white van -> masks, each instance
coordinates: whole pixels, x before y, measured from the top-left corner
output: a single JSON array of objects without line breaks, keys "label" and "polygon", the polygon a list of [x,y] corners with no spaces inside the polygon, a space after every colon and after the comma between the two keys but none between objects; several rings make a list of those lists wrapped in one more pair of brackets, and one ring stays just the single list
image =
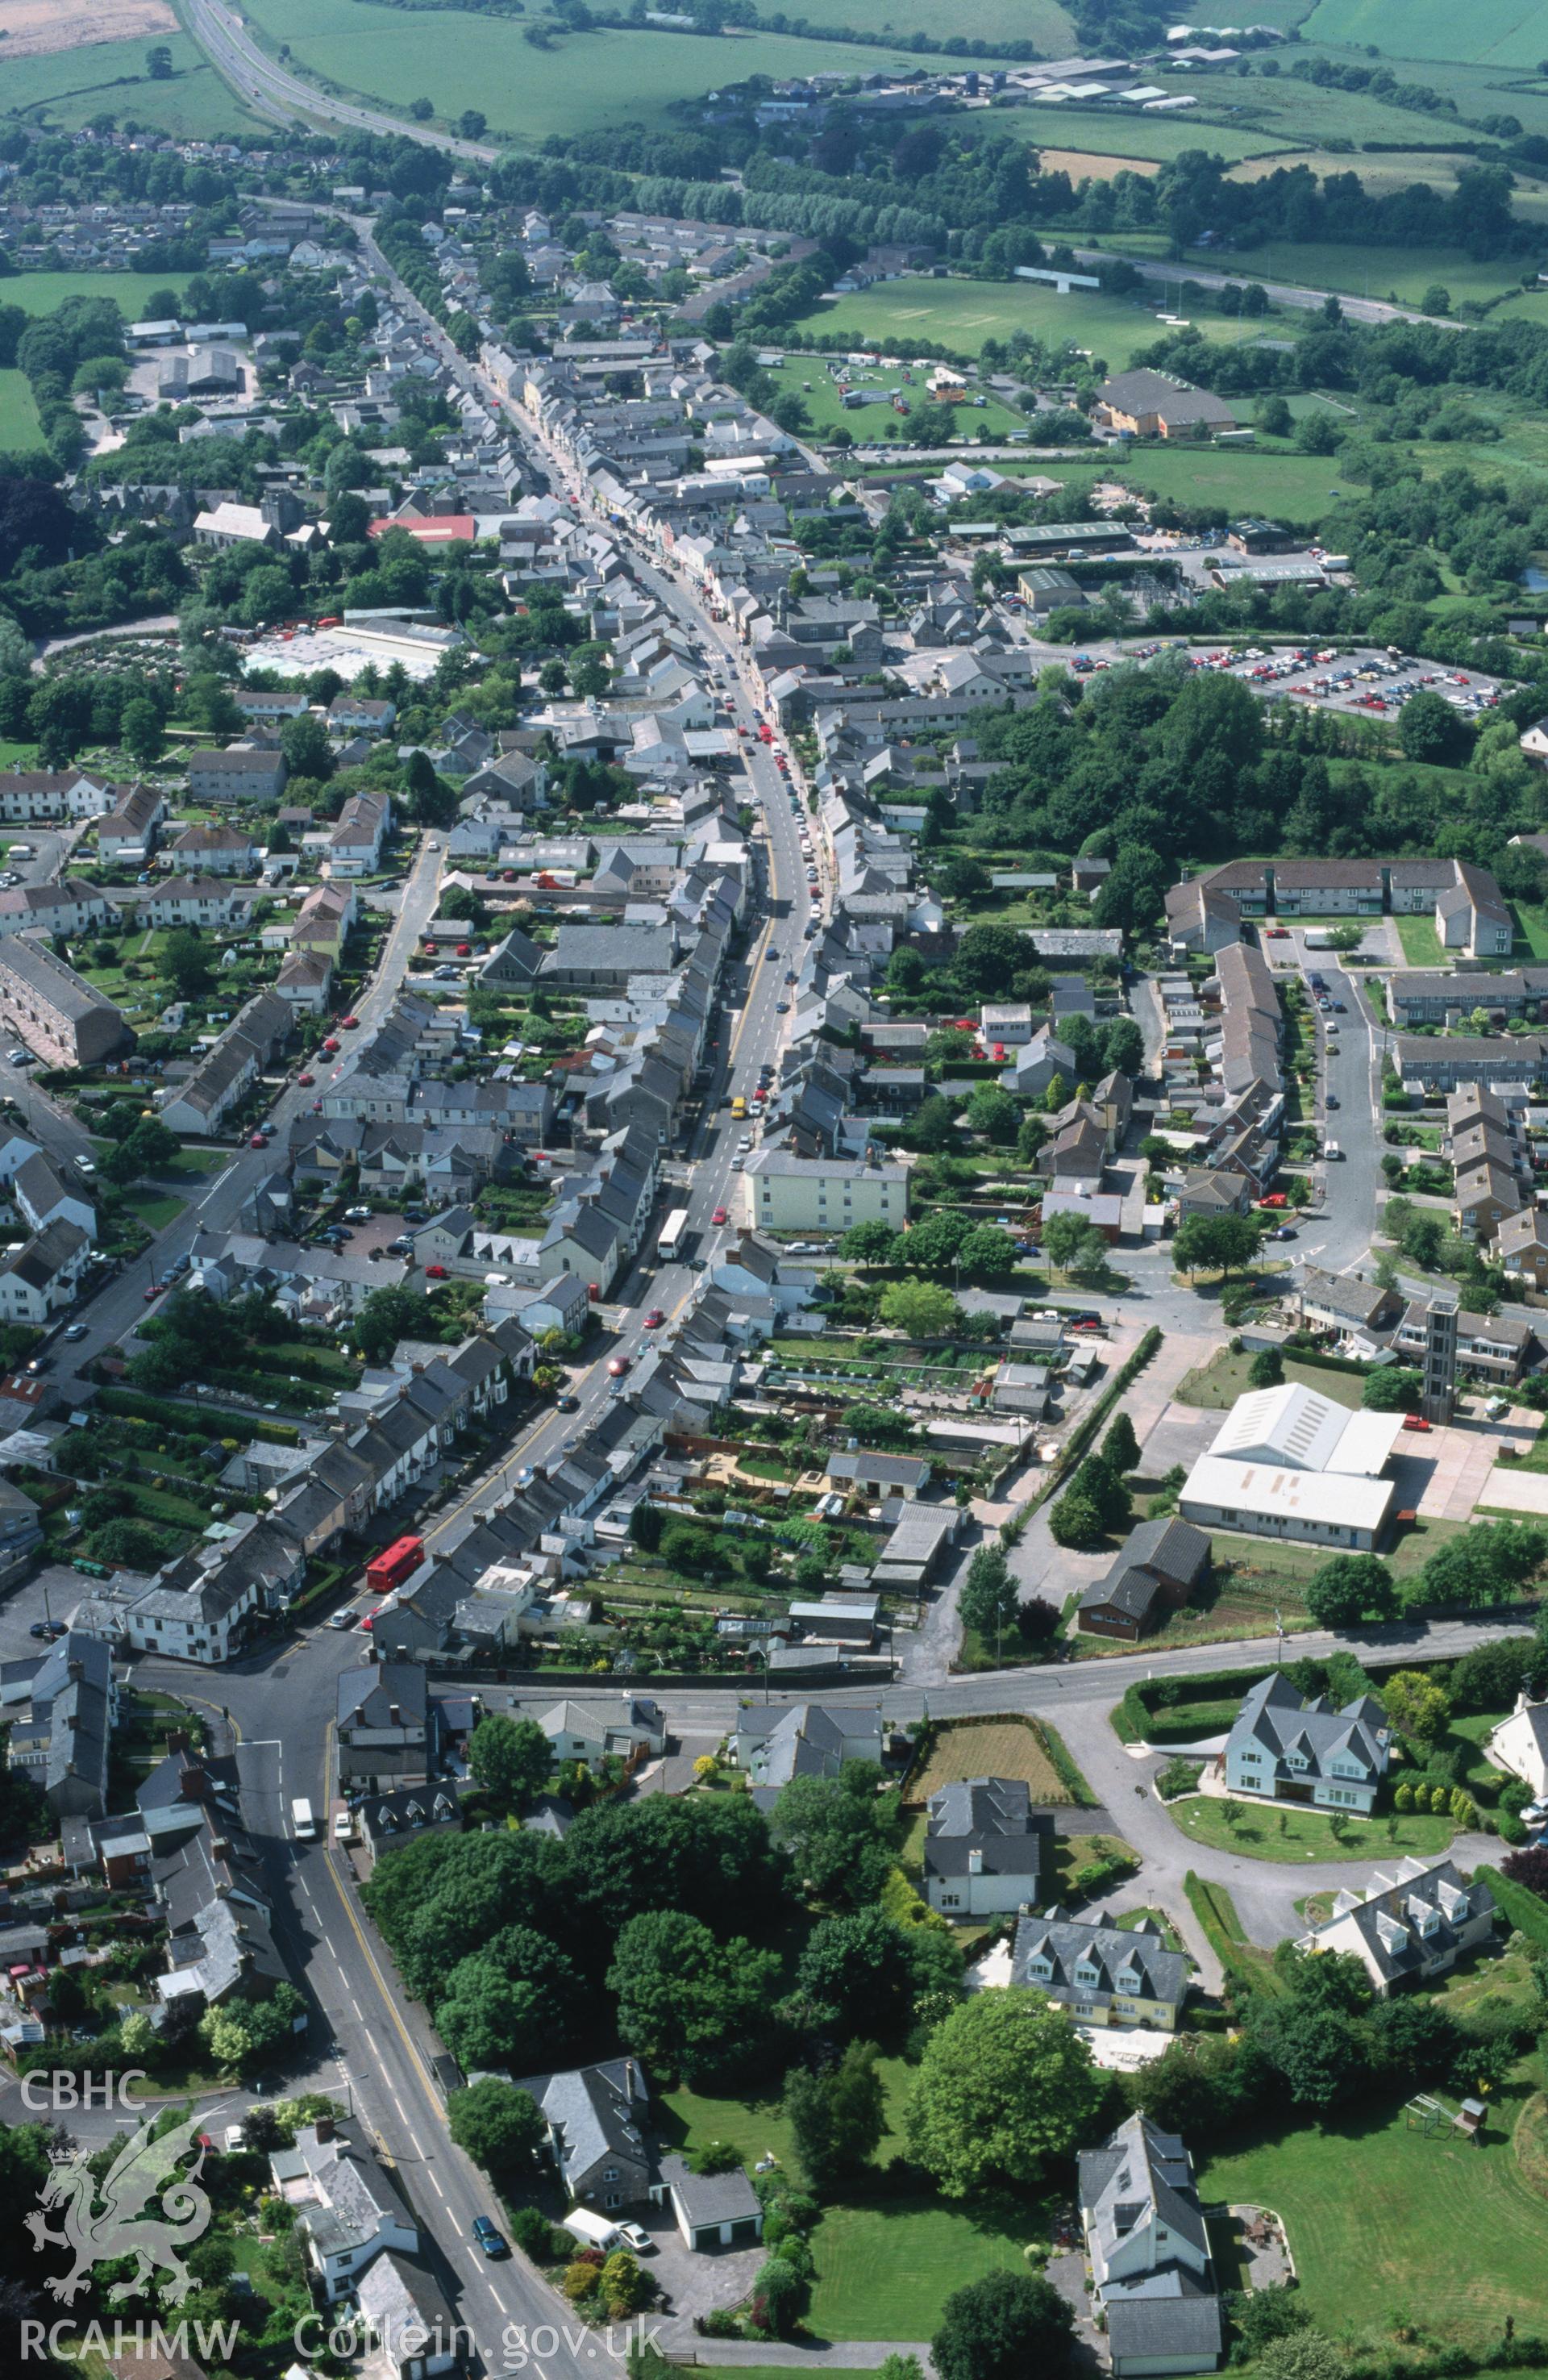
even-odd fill
[{"label": "white van", "polygon": [[339,1843],[348,1843],[354,1840],[355,1827],[353,1814],[347,1809],[342,1809],[335,1815],[333,1822],[333,1840]]},{"label": "white van", "polygon": [[291,1811],[293,1831],[297,1840],[309,1841],[317,1840],[318,1830],[316,1818],[308,1799],[298,1797],[292,1801]]},{"label": "white van", "polygon": [[584,2245],[610,2252],[620,2243],[622,2236],[617,2223],[587,2208],[577,2206],[562,2220],[562,2227]]}]

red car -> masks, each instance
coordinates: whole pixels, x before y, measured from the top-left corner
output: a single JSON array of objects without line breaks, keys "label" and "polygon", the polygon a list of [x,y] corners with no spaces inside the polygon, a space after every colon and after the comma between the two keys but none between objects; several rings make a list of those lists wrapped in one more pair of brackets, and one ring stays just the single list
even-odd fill
[{"label": "red car", "polygon": [[429,953],[433,954],[437,953],[439,946],[434,939],[426,939],[423,945],[424,950]]},{"label": "red car", "polygon": [[644,1318],[643,1327],[647,1330],[654,1330],[660,1327],[666,1319],[664,1310],[659,1307],[650,1310]]},{"label": "red car", "polygon": [[332,1036],[325,1038],[322,1046],[324,1051],[331,1053],[336,1053],[340,1049],[342,1045],[336,1037]]},{"label": "red car", "polygon": [[355,1029],[358,1027],[359,1020],[357,1015],[350,1014],[342,1018],[341,1022],[343,1029]]},{"label": "red car", "polygon": [[729,1220],[728,1209],[723,1206],[720,1206],[714,1211],[712,1217],[712,1223],[716,1225],[723,1225]]},{"label": "red car", "polygon": [[1275,1192],[1267,1195],[1257,1203],[1262,1209],[1276,1210],[1283,1209],[1288,1204],[1287,1194]]},{"label": "red car", "polygon": [[144,1301],[148,1303],[152,1301],[162,1293],[164,1284],[159,1281],[153,1281],[146,1289],[143,1293]]},{"label": "red car", "polygon": [[297,1075],[296,1081],[299,1086],[305,1087],[314,1087],[315,1079],[314,1075],[308,1072],[302,1072]]},{"label": "red car", "polygon": [[425,1269],[427,1279],[443,1280],[448,1278],[447,1268],[439,1264],[429,1264]]},{"label": "red car", "polygon": [[1419,1415],[1408,1414],[1403,1416],[1402,1427],[1405,1430],[1424,1433],[1428,1433],[1432,1426],[1428,1420]]},{"label": "red car", "polygon": [[630,1359],[626,1356],[620,1355],[612,1358],[609,1363],[608,1369],[610,1376],[622,1378],[629,1367]]},{"label": "red car", "polygon": [[249,1148],[253,1149],[262,1149],[266,1145],[263,1137],[260,1134],[254,1132],[249,1138]]},{"label": "red car", "polygon": [[472,954],[472,945],[466,942],[460,942],[456,947],[455,954],[460,957],[466,957]]}]

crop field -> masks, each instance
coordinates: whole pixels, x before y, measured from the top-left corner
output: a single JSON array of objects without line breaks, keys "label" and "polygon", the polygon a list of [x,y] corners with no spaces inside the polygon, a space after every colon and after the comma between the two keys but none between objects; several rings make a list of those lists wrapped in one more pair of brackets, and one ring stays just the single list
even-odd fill
[{"label": "crop field", "polygon": [[68,131],[78,129],[102,113],[179,138],[223,138],[252,130],[257,120],[245,110],[189,37],[174,30],[163,43],[171,53],[175,71],[170,80],[153,81],[145,73],[146,45],[142,40],[102,42],[85,48],[6,59],[0,83],[0,109]]},{"label": "crop field", "polygon": [[1072,1798],[1048,1755],[1034,1724],[1008,1718],[955,1724],[941,1728],[922,1774],[909,1785],[909,1801],[925,1802],[941,1785],[982,1776],[1004,1777],[1027,1782],[1034,1802],[1067,1804]]},{"label": "crop field", "polygon": [[[1066,341],[1106,358],[1115,370],[1126,364],[1133,353],[1165,336],[1157,298],[1143,303],[1082,290],[1061,297],[1046,284],[904,278],[824,303],[805,322],[810,329],[841,332],[859,346],[877,346],[908,358],[914,351],[910,343],[927,338],[967,355],[977,355],[986,338],[1003,339],[1018,329],[1051,342]],[[1222,345],[1238,345],[1264,334],[1264,322],[1203,315],[1198,325],[1206,337]],[[1284,335],[1276,317],[1275,335]]]},{"label": "crop field", "polygon": [[536,49],[524,40],[521,21],[458,13],[399,10],[367,0],[248,0],[248,30],[272,52],[288,43],[293,64],[346,90],[401,109],[424,95],[445,119],[476,108],[487,117],[490,134],[536,147],[550,133],[573,134],[625,122],[664,123],[669,104],[756,73],[780,79],[811,73],[817,65],[835,73],[866,75],[898,63],[885,49],[805,42],[775,34],[731,34],[720,39],[644,30],[599,30],[558,38],[549,49]]},{"label": "crop field", "polygon": [[6,280],[0,302],[18,306],[33,316],[51,314],[69,297],[107,298],[118,305],[127,322],[142,319],[145,302],[152,293],[171,287],[180,292],[189,276],[175,273],[157,274],[96,272],[23,273]]},{"label": "crop field", "polygon": [[[1064,172],[1077,184],[1084,179],[1105,181],[1116,178],[1119,174],[1132,173],[1145,178],[1156,175],[1163,161],[1129,154],[1120,155],[1088,152],[1074,149],[1042,148],[1039,152],[1042,169],[1046,173]],[[1272,160],[1264,165],[1268,170]]]},{"label": "crop field", "polygon": [[38,447],[42,443],[40,422],[30,384],[23,373],[17,370],[0,370],[0,453],[18,452]]},{"label": "crop field", "polygon": [[5,39],[6,63],[22,56],[65,52],[113,41],[158,40],[177,30],[177,20],[167,0],[0,0],[0,36]]},{"label": "crop field", "polygon": [[[1539,0],[1479,0],[1460,17],[1447,0],[1406,0],[1401,12],[1401,41],[1406,57],[1532,69],[1544,53],[1543,12]],[[1355,48],[1373,42],[1388,51],[1396,27],[1388,0],[1320,0],[1302,27],[1306,40]]]}]

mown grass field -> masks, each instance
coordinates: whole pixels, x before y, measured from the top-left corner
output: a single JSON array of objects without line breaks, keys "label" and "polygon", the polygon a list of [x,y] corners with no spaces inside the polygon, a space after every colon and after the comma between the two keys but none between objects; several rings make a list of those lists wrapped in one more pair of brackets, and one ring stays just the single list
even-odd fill
[{"label": "mown grass field", "polygon": [[1397,21],[1388,0],[1319,0],[1301,29],[1307,41],[1359,48],[1373,42],[1387,53],[1398,30],[1405,57],[1435,61],[1457,60],[1485,66],[1531,68],[1544,54],[1543,11],[1535,0],[1481,0],[1461,14],[1445,0],[1406,0]]},{"label": "mown grass field", "polygon": [[108,298],[117,304],[127,322],[142,319],[144,304],[153,292],[170,287],[181,292],[189,276],[176,273],[154,275],[134,273],[80,272],[23,273],[5,280],[0,303],[18,306],[34,317],[52,313],[70,297]]},{"label": "mown grass field", "polygon": [[804,0],[789,12],[816,25],[898,36],[918,33],[943,40],[966,32],[986,42],[1031,41],[1042,55],[1053,58],[1075,53],[1080,40],[1068,12],[1054,0],[984,0],[974,11],[969,25],[958,0]]},{"label": "mown grass field", "polygon": [[[1445,287],[1454,306],[1468,298],[1487,299],[1521,287],[1521,265],[1516,259],[1477,263],[1457,249],[1421,249],[1332,243],[1276,243],[1224,254],[1198,251],[1188,261],[1228,272],[1240,280],[1276,281],[1306,287],[1336,289],[1418,307],[1432,283]],[[1364,176],[1364,160],[1354,166]],[[1329,171],[1340,162],[1328,160]]]},{"label": "mown grass field", "polygon": [[[830,377],[824,358],[794,354],[770,373],[781,391],[795,394],[805,407],[813,435],[829,438],[835,429],[844,427],[858,442],[868,443],[886,433],[888,422],[901,419],[881,401],[848,410],[841,405],[839,386]],[[1026,429],[1025,417],[992,396],[981,409],[970,403],[952,409],[950,434],[970,439],[986,431],[998,442]],[[907,400],[924,393],[917,376],[913,386],[902,385],[901,392]]]},{"label": "mown grass field", "polygon": [[[1165,335],[1159,296],[1141,303],[1084,290],[1059,297],[1048,285],[910,277],[824,302],[804,322],[809,329],[841,333],[857,346],[873,346],[907,358],[916,352],[915,343],[928,338],[966,355],[977,355],[986,338],[1003,339],[1018,329],[1053,343],[1064,342],[1102,356],[1116,369]],[[1205,315],[1198,325],[1207,338],[1222,345],[1236,345],[1263,335],[1264,323]],[[1274,317],[1275,335],[1286,335]]]},{"label": "mown grass field", "polygon": [[1482,2348],[1500,2339],[1506,2318],[1535,2328],[1542,2315],[1543,2240],[1548,2234],[1548,2206],[1528,2180],[1513,2138],[1522,2103],[1518,2095],[1493,2107],[1482,2142],[1471,2145],[1454,2133],[1429,2139],[1408,2128],[1400,2109],[1339,2117],[1266,2134],[1234,2151],[1213,2155],[1201,2143],[1200,2193],[1205,2202],[1256,2203],[1274,2207],[1283,2217],[1299,2272],[1300,2301],[1315,2324],[1343,2341],[1376,2343],[1393,2352],[1393,2327],[1411,2318],[1440,2343]]},{"label": "mown grass field", "polygon": [[922,1775],[909,1786],[910,1800],[924,1802],[942,1785],[976,1777],[994,1776],[1026,1781],[1034,1802],[1067,1804],[1071,1799],[1034,1727],[1012,1718],[963,1723],[944,1728],[937,1737]]},{"label": "mown grass field", "polygon": [[[1190,113],[1186,121],[1175,117],[1148,115],[1136,109],[1076,108],[1036,104],[1005,110],[995,121],[1035,146],[1165,162],[1189,150],[1203,147],[1233,162],[1295,144],[1294,137],[1274,129],[1209,125],[1206,131]],[[1180,90],[1188,86],[1177,81],[1172,87]]]},{"label": "mown grass field", "polygon": [[164,41],[173,56],[174,73],[168,81],[151,81],[145,73],[146,43],[142,41],[96,43],[81,48],[6,61],[0,83],[0,110],[67,130],[76,130],[102,113],[179,138],[220,139],[255,130],[258,120],[244,108],[190,38],[179,32]]},{"label": "mown grass field", "polygon": [[24,374],[18,370],[0,370],[0,452],[18,452],[38,447],[42,443],[41,426],[30,386]]},{"label": "mown grass field", "polygon": [[366,0],[249,0],[248,29],[272,51],[289,43],[293,66],[390,106],[405,109],[417,97],[427,96],[443,119],[473,107],[487,116],[490,136],[537,147],[550,133],[574,134],[628,122],[664,124],[670,103],[759,73],[781,79],[819,70],[865,76],[898,63],[887,50],[762,33],[710,38],[668,32],[599,30],[555,39],[551,49],[536,49],[523,39],[523,20],[434,11],[398,10]]}]

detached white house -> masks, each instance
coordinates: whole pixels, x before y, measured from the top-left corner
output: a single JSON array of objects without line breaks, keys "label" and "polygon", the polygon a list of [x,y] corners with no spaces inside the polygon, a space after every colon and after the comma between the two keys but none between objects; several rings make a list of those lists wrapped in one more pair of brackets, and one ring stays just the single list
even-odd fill
[{"label": "detached white house", "polygon": [[1548,1800],[1548,1700],[1533,1703],[1523,1691],[1509,1717],[1492,1731],[1484,1745],[1486,1756],[1494,1764],[1530,1785],[1535,1801]]}]

